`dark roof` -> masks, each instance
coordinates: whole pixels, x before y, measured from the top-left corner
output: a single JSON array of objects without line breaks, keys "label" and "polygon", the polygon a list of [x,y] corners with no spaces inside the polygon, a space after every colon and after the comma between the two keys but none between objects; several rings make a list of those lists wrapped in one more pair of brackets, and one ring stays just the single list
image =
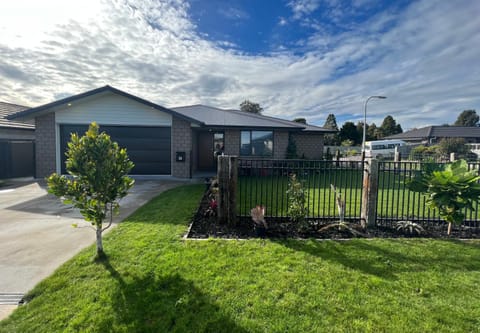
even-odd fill
[{"label": "dark roof", "polygon": [[406,132],[386,137],[386,139],[403,139],[407,140],[431,138],[443,138],[447,137],[454,138],[480,138],[480,127],[449,126],[430,126],[422,128],[412,130]]},{"label": "dark roof", "polygon": [[23,111],[8,116],[7,119],[15,119],[19,118],[24,119],[30,119],[40,115],[46,114],[54,111],[59,108],[81,99],[87,98],[91,96],[108,92],[114,93],[133,100],[158,110],[192,122],[199,123],[194,119],[188,118],[171,110],[141,98],[112,87],[108,85],[59,100],[36,107],[27,109]]},{"label": "dark roof", "polygon": [[8,120],[7,117],[11,115],[22,111],[28,109],[28,107],[4,102],[0,102],[0,127],[4,128],[23,129],[34,130],[35,126],[32,124],[21,122]]},{"label": "dark roof", "polygon": [[214,107],[202,105],[192,105],[188,106],[174,107],[173,110],[186,116],[197,120],[206,126],[213,127],[230,127],[253,128],[267,128],[284,129],[313,132],[329,133],[333,131],[329,129],[311,125],[307,125],[295,122],[267,116],[229,109],[222,109]]}]

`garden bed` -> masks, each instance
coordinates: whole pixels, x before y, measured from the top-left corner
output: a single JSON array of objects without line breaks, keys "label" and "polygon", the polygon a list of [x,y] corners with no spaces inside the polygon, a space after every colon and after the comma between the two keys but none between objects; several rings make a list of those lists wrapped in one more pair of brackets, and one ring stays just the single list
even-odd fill
[{"label": "garden bed", "polygon": [[[315,220],[309,220],[299,224],[283,219],[278,220],[266,218],[268,228],[261,237],[255,229],[254,224],[250,217],[239,218],[235,226],[224,224],[218,222],[216,216],[210,216],[206,213],[209,207],[209,202],[206,194],[201,201],[199,208],[194,216],[188,233],[186,238],[200,239],[212,237],[219,238],[237,239],[267,237],[268,238],[305,238],[328,239],[343,239],[363,237],[366,238],[425,238],[448,239],[480,239],[480,228],[475,228],[460,226],[452,226],[452,231],[450,236],[447,235],[447,224],[435,224],[423,226],[424,230],[421,234],[413,233],[405,233],[397,230],[393,227],[383,226],[369,227],[368,231],[364,233],[360,226],[360,221],[349,221],[349,224],[327,227],[332,224],[339,222],[337,221]],[[360,236],[355,231],[362,232]],[[349,230],[353,228],[354,232]]]}]

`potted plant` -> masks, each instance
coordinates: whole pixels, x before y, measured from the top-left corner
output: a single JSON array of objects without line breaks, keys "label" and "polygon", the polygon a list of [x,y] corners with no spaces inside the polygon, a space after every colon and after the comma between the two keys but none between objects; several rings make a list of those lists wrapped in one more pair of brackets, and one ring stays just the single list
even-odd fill
[{"label": "potted plant", "polygon": [[251,214],[252,220],[254,223],[254,228],[257,236],[263,238],[265,238],[266,234],[266,231],[268,227],[267,223],[266,223],[264,215],[265,215],[265,207],[260,205],[257,205],[257,206],[251,209]]}]

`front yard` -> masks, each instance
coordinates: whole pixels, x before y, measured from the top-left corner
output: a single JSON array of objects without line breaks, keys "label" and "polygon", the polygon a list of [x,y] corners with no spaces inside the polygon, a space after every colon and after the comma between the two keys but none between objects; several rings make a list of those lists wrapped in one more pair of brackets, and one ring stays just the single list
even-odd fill
[{"label": "front yard", "polygon": [[204,187],[195,185],[181,187],[164,193],[143,207],[105,237],[104,247],[110,259],[100,263],[93,262],[94,247],[87,248],[42,282],[27,295],[29,302],[0,323],[0,332],[304,332],[343,332],[347,331],[396,332],[475,332],[480,326],[480,300],[478,296],[480,277],[480,243],[421,239],[409,240],[354,240],[345,242],[304,240],[264,240],[230,241],[223,240],[187,241],[181,239],[198,204]]}]

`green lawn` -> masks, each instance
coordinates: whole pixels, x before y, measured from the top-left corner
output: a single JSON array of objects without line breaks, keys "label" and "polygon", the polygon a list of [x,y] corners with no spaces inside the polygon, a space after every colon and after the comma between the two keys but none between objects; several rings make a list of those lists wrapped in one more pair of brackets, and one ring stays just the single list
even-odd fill
[{"label": "green lawn", "polygon": [[87,248],[34,288],[28,295],[30,302],[13,313],[11,317],[0,323],[0,332],[266,332],[478,332],[480,325],[480,300],[478,293],[480,278],[480,242],[467,243],[452,241],[428,240],[354,240],[346,242],[306,240],[186,241],[181,239],[202,193],[203,186],[194,185],[178,188],[164,193],[139,210],[105,237],[104,246],[110,260],[99,263],[92,262],[94,247]]}]

